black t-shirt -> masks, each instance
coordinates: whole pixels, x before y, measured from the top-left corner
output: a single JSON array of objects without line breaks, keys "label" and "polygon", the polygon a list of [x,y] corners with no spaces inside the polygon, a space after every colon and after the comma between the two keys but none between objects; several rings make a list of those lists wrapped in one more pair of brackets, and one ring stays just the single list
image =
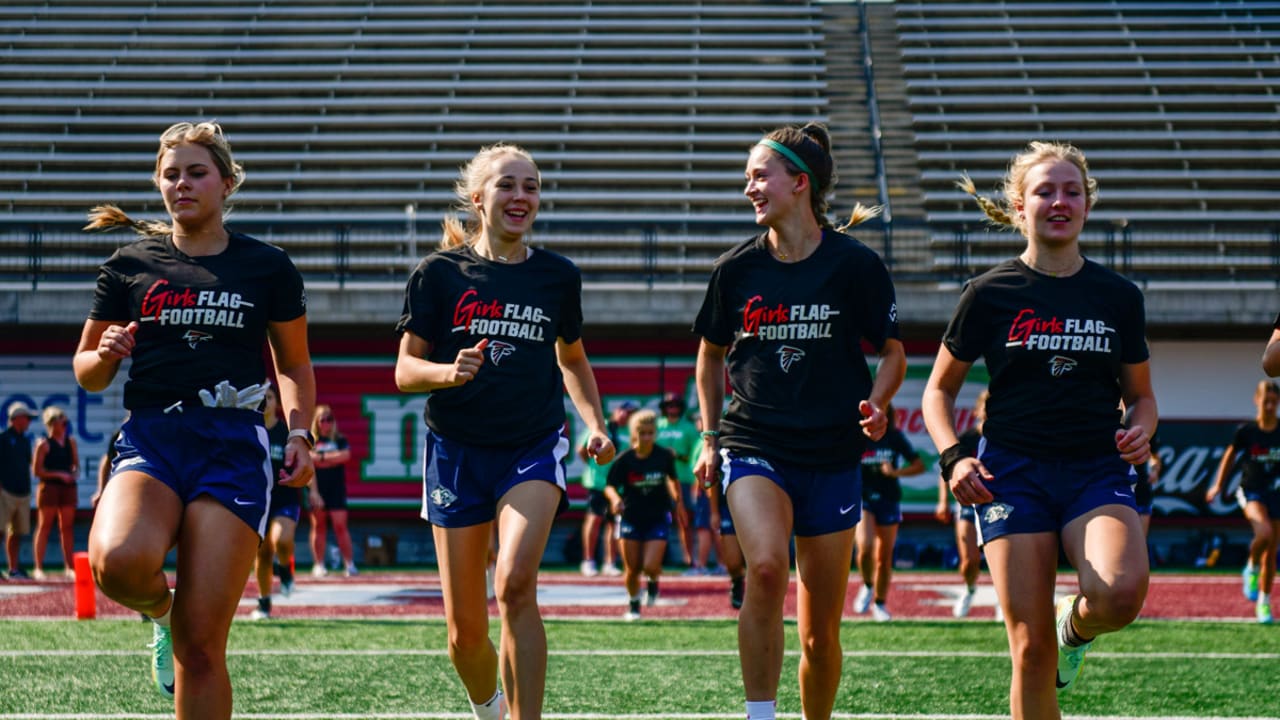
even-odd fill
[{"label": "black t-shirt", "polygon": [[268,322],[287,322],[306,314],[306,301],[302,278],[283,250],[234,231],[225,250],[216,256],[189,257],[175,247],[170,236],[142,239],[121,248],[101,266],[90,316],[94,321],[139,322],[129,379],[125,387],[124,404],[127,409],[166,407],[177,401],[199,402],[197,390],[210,389],[223,379],[240,388],[265,381],[264,349]]},{"label": "black t-shirt", "polygon": [[0,432],[0,488],[12,495],[19,496],[30,496],[32,484],[31,475],[32,455],[33,451],[30,437],[23,433],[19,433],[11,426]]},{"label": "black t-shirt", "polygon": [[874,251],[848,236],[828,229],[811,257],[790,265],[774,260],[766,246],[764,233],[735,247],[716,261],[708,289],[693,330],[714,345],[728,346],[727,363],[732,396],[720,428],[722,447],[816,469],[855,467],[865,442],[859,423],[858,403],[869,396],[873,381],[860,343],[864,338],[878,351],[898,334],[894,288],[886,268]]},{"label": "black t-shirt", "polygon": [[918,453],[898,428],[889,428],[880,440],[870,442],[863,452],[861,463],[862,485],[864,499],[869,497],[871,493],[877,493],[886,498],[901,497],[901,489],[899,478],[884,475],[881,470],[882,464],[887,462],[895,469],[909,464],[919,457]]},{"label": "black t-shirt", "polygon": [[1268,432],[1261,429],[1255,422],[1241,424],[1237,429],[1232,441],[1232,445],[1239,458],[1237,462],[1242,472],[1241,485],[1246,492],[1263,492],[1273,489],[1280,489],[1280,427]]},{"label": "black t-shirt", "polygon": [[428,396],[424,418],[433,431],[454,441],[480,446],[516,446],[536,441],[561,428],[565,420],[563,377],[556,358],[557,337],[570,344],[580,339],[582,323],[580,272],[568,259],[538,248],[522,263],[509,265],[489,261],[468,246],[429,254],[410,275],[397,332],[410,331],[432,345],[427,360],[439,363],[453,363],[459,351],[488,338],[484,362],[475,378],[460,386],[436,390]]},{"label": "black t-shirt", "polygon": [[[346,463],[322,468],[315,469],[317,487],[320,491],[341,489],[345,494],[346,478]],[[318,438],[314,450],[328,452],[334,452],[349,449],[349,443],[344,435],[337,435],[333,439],[323,438]]]},{"label": "black t-shirt", "polygon": [[610,467],[608,475],[608,484],[620,493],[624,502],[623,521],[635,525],[649,524],[660,519],[672,509],[672,501],[668,485],[668,478],[676,478],[675,455],[671,450],[655,445],[649,455],[643,459],[638,457],[634,449],[629,449],[620,454]]},{"label": "black t-shirt", "polygon": [[1086,260],[1081,270],[1071,276],[1058,278],[1035,272],[1018,259],[1008,260],[967,283],[942,341],[955,358],[969,363],[984,357],[990,377],[984,437],[1032,457],[1095,456],[1116,452],[1114,432],[1121,427],[1121,364],[1136,364],[1148,360],[1143,295],[1134,284],[1096,263]]}]

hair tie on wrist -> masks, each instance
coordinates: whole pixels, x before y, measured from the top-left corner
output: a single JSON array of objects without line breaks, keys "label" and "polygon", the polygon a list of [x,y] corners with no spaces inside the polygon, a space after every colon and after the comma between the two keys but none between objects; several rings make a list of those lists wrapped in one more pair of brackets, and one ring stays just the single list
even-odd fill
[{"label": "hair tie on wrist", "polygon": [[705,430],[700,432],[700,436],[704,439],[713,438],[717,438],[720,436],[720,432],[717,430]]}]

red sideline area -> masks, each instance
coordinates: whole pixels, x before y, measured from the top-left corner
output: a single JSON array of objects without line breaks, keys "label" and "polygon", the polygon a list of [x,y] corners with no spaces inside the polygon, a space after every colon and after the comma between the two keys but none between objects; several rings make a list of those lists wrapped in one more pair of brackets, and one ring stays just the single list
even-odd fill
[{"label": "red sideline area", "polygon": [[[368,573],[354,577],[300,578],[290,599],[275,594],[272,619],[307,618],[444,617],[438,575],[425,573]],[[1244,599],[1239,577],[1216,575],[1154,575],[1141,619],[1253,621],[1253,604]],[[620,578],[586,578],[566,572],[546,572],[540,577],[540,602],[544,618],[619,618],[626,607],[626,595]],[[643,618],[726,619],[736,616],[728,601],[729,580],[724,576],[685,577],[674,575],[662,577],[658,605],[642,609]],[[895,620],[951,618],[951,607],[962,588],[956,573],[897,573],[886,605]],[[62,578],[50,581],[0,581],[0,618],[75,618],[74,583]],[[995,593],[984,574],[968,618],[988,621],[994,618]],[[96,592],[98,618],[137,617],[133,613]],[[238,614],[247,621],[258,595],[255,582],[248,582]],[[858,581],[852,577],[844,614],[851,621],[869,621],[869,616],[853,615],[852,604]],[[1058,583],[1059,594],[1076,591],[1074,574],[1061,574]],[[794,578],[784,610],[789,618],[796,614]],[[496,602],[490,601],[491,614],[497,616]]]}]

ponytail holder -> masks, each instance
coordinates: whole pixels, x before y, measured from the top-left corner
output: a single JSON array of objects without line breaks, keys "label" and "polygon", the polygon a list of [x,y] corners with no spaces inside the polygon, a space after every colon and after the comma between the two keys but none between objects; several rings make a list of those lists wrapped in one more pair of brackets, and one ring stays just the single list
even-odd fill
[{"label": "ponytail holder", "polygon": [[816,179],[813,172],[805,162],[791,149],[780,143],[770,139],[762,139],[756,144],[759,146],[764,146],[775,151],[783,156],[794,164],[809,177],[812,185],[816,186]]}]

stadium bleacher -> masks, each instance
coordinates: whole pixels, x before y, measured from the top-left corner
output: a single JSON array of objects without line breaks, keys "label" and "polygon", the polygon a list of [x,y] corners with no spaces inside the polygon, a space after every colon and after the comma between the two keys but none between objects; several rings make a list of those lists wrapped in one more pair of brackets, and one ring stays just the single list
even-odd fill
[{"label": "stadium bleacher", "polygon": [[715,255],[753,230],[738,183],[745,149],[767,127],[819,118],[832,126],[841,178],[833,208],[888,202],[892,221],[879,245],[902,283],[930,283],[968,274],[1009,248],[1009,237],[986,229],[976,209],[952,184],[962,170],[991,192],[1011,154],[1033,138],[1070,141],[1086,150],[1103,189],[1084,242],[1089,249],[1117,246],[1129,272],[1142,279],[1272,279],[1279,229],[1280,3],[1260,0],[1016,2],[969,1],[872,3],[572,0],[524,3],[203,0],[174,2],[57,0],[0,6],[0,248],[0,286],[83,280],[124,236],[94,237],[77,231],[88,206],[114,200],[139,217],[158,217],[164,209],[146,177],[160,129],[177,120],[215,118],[224,124],[249,177],[234,205],[233,224],[289,248],[311,280],[399,283],[407,263],[433,245],[457,169],[482,145],[502,139],[529,147],[543,168],[546,188],[535,242],[570,254],[593,284],[699,285]]},{"label": "stadium bleacher", "polygon": [[[39,243],[61,249],[60,258],[40,262],[46,276],[92,272],[103,244],[73,232],[89,206],[111,200],[140,216],[157,216],[164,210],[146,177],[160,129],[177,120],[214,117],[225,126],[249,180],[235,199],[233,221],[289,248],[309,274],[334,272],[334,225],[342,225],[351,251],[342,270],[360,278],[404,275],[406,223],[430,245],[460,166],[484,143],[517,142],[535,153],[546,180],[537,242],[570,252],[592,279],[622,279],[684,266],[688,258],[666,254],[656,263],[641,250],[658,226],[665,237],[706,234],[728,224],[738,239],[750,224],[738,182],[744,150],[766,127],[824,117],[822,19],[811,5],[731,2],[373,3],[316,0],[266,4],[232,0],[164,3],[113,0],[0,7],[0,133],[3,245],[29,246],[32,226],[40,225]],[[680,243],[681,253],[699,255],[703,266],[732,241]],[[0,264],[8,277],[24,263]]]},{"label": "stadium bleacher", "polygon": [[[972,245],[971,264],[959,274],[982,268],[1008,249],[1007,237],[985,230],[972,202],[952,184],[966,170],[984,192],[992,192],[1011,155],[1032,139],[1069,141],[1085,150],[1102,188],[1085,247],[1099,247],[1116,232],[1132,243],[1130,272],[1145,277],[1180,279],[1194,277],[1274,279],[1275,262],[1269,254],[1280,219],[1275,209],[1280,198],[1280,153],[1276,149],[1280,102],[1280,2],[898,2],[894,7],[920,163],[922,189],[938,268],[953,265],[945,250],[962,241]],[[1196,251],[1184,239],[1199,236]]]}]

